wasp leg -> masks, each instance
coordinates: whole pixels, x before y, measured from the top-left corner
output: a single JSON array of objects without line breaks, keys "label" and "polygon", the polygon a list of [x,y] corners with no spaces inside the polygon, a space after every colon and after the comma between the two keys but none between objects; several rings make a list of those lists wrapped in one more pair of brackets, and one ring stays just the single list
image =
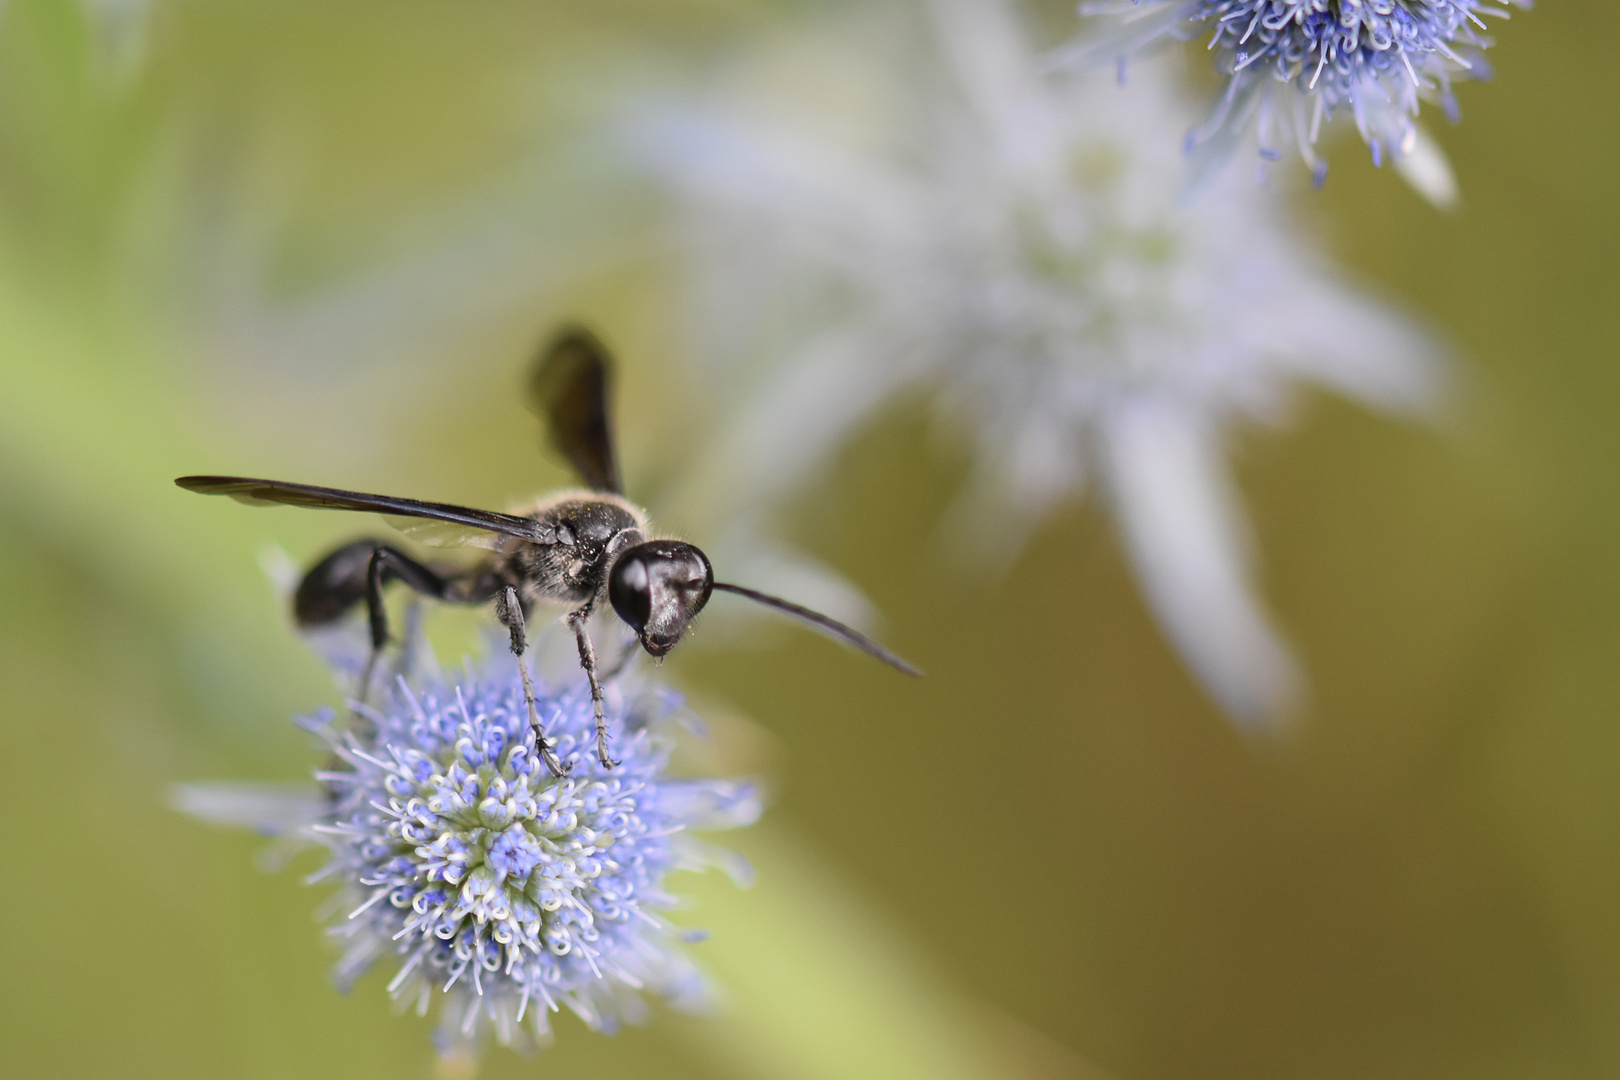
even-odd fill
[{"label": "wasp leg", "polygon": [[372,552],[367,565],[365,598],[372,649],[361,678],[357,699],[362,705],[368,699],[371,681],[382,652],[391,639],[383,593],[384,587],[391,580],[403,581],[416,592],[435,598],[444,598],[447,586],[445,579],[429,568],[387,546],[377,546]]},{"label": "wasp leg", "polygon": [[516,658],[522,681],[529,720],[535,739],[537,751],[553,776],[561,778],[569,773],[556,756],[554,749],[555,742],[545,737],[539,717],[526,657],[526,626],[522,606],[515,588],[509,585],[495,597],[497,617],[509,629],[511,649]]},{"label": "wasp leg", "polygon": [[608,736],[605,717],[604,698],[597,672],[597,663],[594,648],[586,630],[586,623],[593,605],[588,605],[567,615],[565,621],[576,637],[581,665],[589,682],[594,713],[597,757],[604,768],[612,769],[621,763],[612,759],[608,752]]},{"label": "wasp leg", "polygon": [[437,599],[444,598],[450,583],[438,572],[375,540],[360,540],[346,544],[329,554],[306,573],[294,596],[294,618],[301,627],[312,627],[335,621],[363,599],[367,610],[372,649],[358,685],[357,701],[365,703],[381,652],[390,639],[383,590],[390,581],[401,580],[416,592]]}]

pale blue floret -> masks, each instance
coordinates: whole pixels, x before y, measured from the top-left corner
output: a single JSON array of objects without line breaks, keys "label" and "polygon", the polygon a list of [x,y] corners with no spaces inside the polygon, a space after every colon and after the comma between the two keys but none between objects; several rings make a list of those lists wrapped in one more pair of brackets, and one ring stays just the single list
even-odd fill
[{"label": "pale blue floret", "polygon": [[[1253,128],[1263,159],[1278,160],[1282,143],[1292,140],[1320,185],[1327,169],[1313,149],[1323,125],[1336,115],[1349,114],[1377,163],[1413,154],[1422,135],[1415,121],[1421,100],[1435,101],[1454,123],[1460,116],[1452,85],[1455,81],[1490,77],[1482,53],[1492,42],[1484,33],[1487,17],[1507,18],[1507,9],[1488,0],[1089,0],[1080,4],[1081,15],[1114,16],[1117,31],[1072,47],[1065,60],[1102,53],[1117,58],[1123,75],[1125,57],[1158,39],[1190,40],[1205,37],[1228,83],[1208,122],[1188,135],[1188,151],[1208,143],[1222,148]],[[1526,9],[1531,0],[1503,0]]]},{"label": "pale blue floret", "polygon": [[[643,695],[625,707],[618,692],[610,693],[610,716],[621,766],[604,770],[592,750],[594,715],[584,685],[555,694],[540,687],[540,714],[570,775],[558,779],[531,753],[522,685],[509,657],[484,672],[414,687],[399,679],[384,703],[361,711],[375,729],[356,735],[330,711],[299,721],[329,744],[339,766],[318,773],[328,798],[305,800],[305,817],[290,829],[326,845],[332,857],[310,880],[338,880],[346,891],[341,916],[330,932],[347,943],[335,975],[343,988],[386,955],[400,962],[387,987],[395,998],[423,1013],[440,1000],[439,1048],[446,1053],[491,1031],[502,1044],[549,1040],[548,1013],[565,1006],[598,1030],[609,1031],[644,1014],[643,992],[684,1008],[704,1003],[705,981],[676,944],[683,937],[658,914],[677,902],[663,887],[666,873],[713,864],[706,847],[683,836],[686,829],[742,826],[757,817],[761,804],[751,784],[720,780],[680,780],[664,775],[671,742],[661,732],[679,703],[667,692]],[[177,793],[181,807],[215,820],[241,821],[245,813],[225,788],[194,784]]]}]

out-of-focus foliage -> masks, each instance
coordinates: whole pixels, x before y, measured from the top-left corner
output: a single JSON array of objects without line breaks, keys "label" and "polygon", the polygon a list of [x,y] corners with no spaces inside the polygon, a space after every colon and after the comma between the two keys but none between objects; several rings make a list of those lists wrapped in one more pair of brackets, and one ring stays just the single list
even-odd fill
[{"label": "out-of-focus foliage", "polygon": [[[1082,1058],[1118,1077],[1603,1077],[1620,1067],[1620,724],[1619,315],[1615,315],[1616,143],[1590,116],[1620,91],[1608,54],[1620,11],[1546,4],[1492,50],[1503,76],[1442,139],[1463,181],[1461,215],[1446,219],[1366,166],[1343,168],[1307,209],[1337,253],[1418,306],[1457,339],[1473,373],[1445,430],[1415,432],[1326,400],[1309,407],[1295,435],[1248,445],[1239,476],[1266,558],[1264,588],[1313,677],[1313,705],[1292,744],[1260,753],[1224,726],[1161,641],[1098,514],[1084,508],[1044,526],[1011,572],[991,585],[960,577],[925,541],[965,471],[903,406],[860,442],[796,512],[796,538],[856,582],[887,616],[889,640],[931,672],[915,684],[794,631],[751,653],[686,642],[662,674],[758,720],[725,725],[726,772],[767,771],[779,798],[744,848],[760,871],[754,892],[694,878],[691,922],[716,932],[694,955],[733,991],[733,1011],[716,1021],[670,1016],[607,1040],[567,1023],[542,1062],[491,1054],[485,1075],[808,1076],[1083,1075]],[[330,960],[297,873],[259,874],[253,839],[203,830],[163,805],[170,782],[212,776],[299,779],[313,755],[286,717],[332,698],[322,667],[292,637],[255,559],[272,542],[302,561],[366,525],[337,515],[250,510],[177,492],[169,478],[201,469],[261,473],[496,506],[559,481],[514,390],[531,348],[561,314],[590,318],[619,350],[627,475],[637,496],[658,490],[689,415],[669,362],[681,333],[663,252],[637,249],[638,200],[594,221],[616,178],[575,168],[578,135],[624,91],[684,78],[747,34],[790,32],[799,5],[755,3],[153,3],[135,71],[108,79],[79,3],[10,0],[0,27],[0,670],[9,821],[3,849],[13,888],[0,1060],[24,1076],[424,1076],[424,1025],[389,1015],[379,979],[342,998],[323,981]],[[442,650],[466,645],[478,612],[436,618]],[[1068,4],[1041,8],[1051,42],[1073,29]]]}]

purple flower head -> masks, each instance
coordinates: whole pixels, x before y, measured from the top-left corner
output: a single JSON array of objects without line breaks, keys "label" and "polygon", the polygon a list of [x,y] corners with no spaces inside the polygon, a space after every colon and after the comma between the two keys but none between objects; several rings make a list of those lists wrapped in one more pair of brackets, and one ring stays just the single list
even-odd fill
[{"label": "purple flower head", "polygon": [[682,936],[659,913],[676,902],[663,886],[669,871],[710,866],[716,855],[685,830],[748,825],[761,805],[751,783],[674,779],[664,774],[671,743],[662,733],[679,701],[668,691],[631,696],[611,687],[609,717],[622,765],[604,770],[591,751],[593,724],[591,701],[584,684],[555,692],[539,685],[541,714],[570,775],[558,779],[532,754],[522,684],[509,656],[481,670],[450,681],[396,682],[383,702],[360,710],[372,731],[352,732],[329,711],[299,722],[327,742],[333,766],[316,774],[327,796],[270,806],[265,795],[196,784],[179,790],[178,804],[199,816],[235,822],[280,815],[281,832],[319,841],[332,857],[311,879],[341,882],[344,912],[329,931],[345,945],[335,976],[343,989],[381,959],[393,959],[389,994],[422,1015],[438,1004],[440,1052],[463,1052],[491,1033],[505,1046],[550,1041],[549,1014],[564,1006],[605,1033],[646,1014],[645,994],[687,1008],[705,1002],[705,981],[676,943]]},{"label": "purple flower head", "polygon": [[[1188,151],[1206,147],[1220,154],[1252,130],[1263,160],[1276,160],[1291,147],[1307,162],[1318,185],[1326,178],[1326,165],[1313,150],[1323,126],[1337,116],[1350,115],[1376,164],[1391,158],[1425,194],[1440,203],[1454,197],[1448,166],[1416,122],[1421,100],[1436,102],[1454,123],[1460,115],[1452,87],[1455,81],[1490,77],[1482,54],[1492,41],[1484,33],[1487,17],[1507,18],[1507,8],[1490,0],[1088,0],[1080,5],[1080,14],[1110,20],[1114,30],[1081,41],[1066,52],[1065,63],[1105,55],[1117,60],[1123,73],[1126,58],[1155,41],[1206,39],[1227,84],[1208,120],[1188,135]],[[1531,0],[1505,0],[1526,9]]]}]

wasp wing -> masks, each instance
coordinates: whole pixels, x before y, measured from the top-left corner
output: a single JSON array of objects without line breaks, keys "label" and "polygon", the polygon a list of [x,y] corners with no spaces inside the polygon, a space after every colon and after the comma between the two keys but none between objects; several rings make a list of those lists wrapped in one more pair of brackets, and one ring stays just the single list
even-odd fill
[{"label": "wasp wing", "polygon": [[555,543],[554,532],[533,519],[440,503],[254,478],[219,476],[187,476],[174,481],[179,487],[202,494],[225,495],[249,505],[282,505],[367,512],[447,523],[489,533],[496,533],[539,543]]},{"label": "wasp wing", "polygon": [[441,520],[416,518],[387,514],[382,517],[388,525],[408,537],[412,542],[426,547],[443,548],[458,548],[471,547],[498,550],[502,543],[502,536],[484,529]]},{"label": "wasp wing", "polygon": [[588,486],[595,490],[620,493],[622,489],[608,412],[610,365],[605,348],[589,331],[579,327],[567,327],[546,347],[531,374],[528,386],[531,408],[548,423],[554,445],[560,450]]}]

